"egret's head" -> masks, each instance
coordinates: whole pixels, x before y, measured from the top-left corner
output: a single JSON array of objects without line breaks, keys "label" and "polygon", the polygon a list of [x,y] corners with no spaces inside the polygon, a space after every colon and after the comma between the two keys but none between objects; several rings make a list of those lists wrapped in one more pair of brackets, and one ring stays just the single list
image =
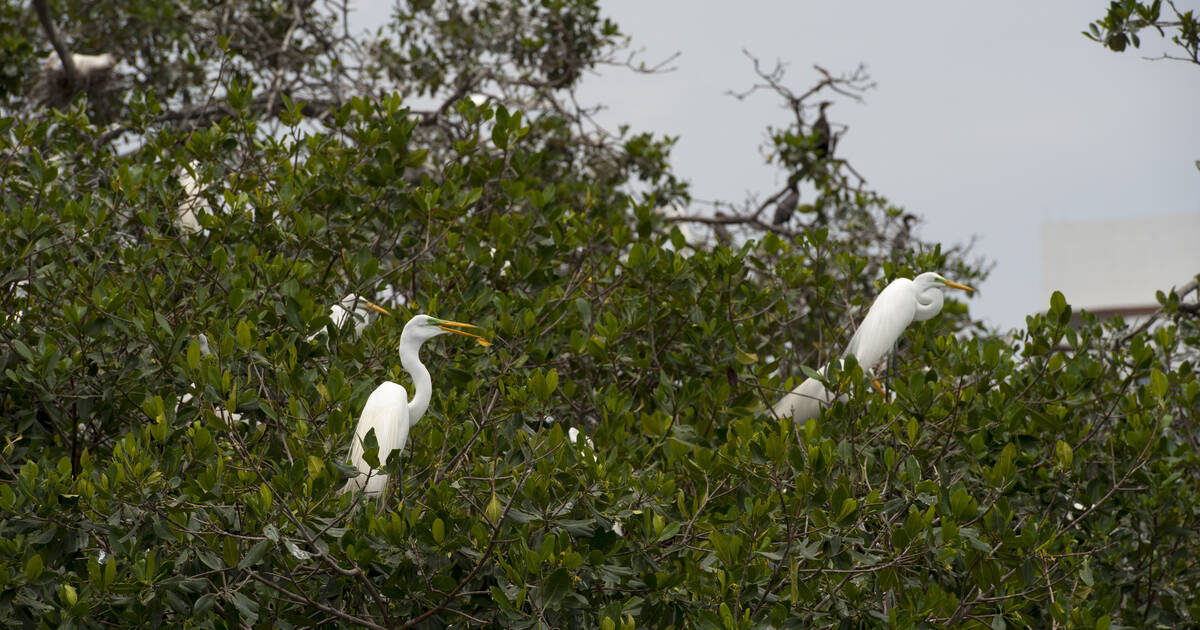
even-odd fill
[{"label": "egret's head", "polygon": [[371,310],[386,315],[391,314],[385,309],[356,294],[352,293],[342,298],[337,305],[347,312],[358,312],[365,315],[367,310]]},{"label": "egret's head", "polygon": [[974,291],[971,287],[950,281],[939,274],[935,272],[926,272],[917,276],[913,281],[917,291],[919,293],[928,288],[933,287],[940,289],[944,289],[946,287],[964,290],[970,292]]},{"label": "egret's head", "polygon": [[405,325],[402,335],[402,345],[408,340],[419,344],[436,336],[447,333],[452,333],[474,338],[480,345],[489,346],[490,342],[476,334],[462,330],[463,328],[478,329],[478,327],[470,324],[441,319],[425,315],[416,315]]}]

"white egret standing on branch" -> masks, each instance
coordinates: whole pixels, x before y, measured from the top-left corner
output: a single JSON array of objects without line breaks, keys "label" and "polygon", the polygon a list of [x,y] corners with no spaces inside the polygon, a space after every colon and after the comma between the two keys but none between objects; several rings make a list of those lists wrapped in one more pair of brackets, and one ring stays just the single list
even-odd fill
[{"label": "white egret standing on branch", "polygon": [[[899,278],[890,283],[878,296],[847,346],[843,356],[853,356],[865,371],[870,372],[891,349],[908,325],[915,321],[925,321],[937,315],[944,306],[944,287],[973,291],[970,287],[949,281],[935,272],[925,272],[913,279]],[[776,417],[790,416],[799,422],[815,417],[821,408],[830,405],[835,397],[817,380],[808,378],[771,408]],[[820,371],[823,375],[829,373],[827,366]]]},{"label": "white egret standing on branch", "polygon": [[[474,338],[483,346],[490,345],[484,338],[460,328],[479,328],[470,324],[438,319],[427,315],[416,315],[403,328],[399,346],[401,364],[412,377],[414,385],[414,397],[409,401],[405,388],[394,382],[385,382],[373,391],[367,400],[354,433],[350,450],[350,461],[360,473],[348,482],[342,491],[363,490],[369,496],[379,496],[386,487],[388,475],[382,472],[391,454],[398,456],[405,446],[410,428],[423,416],[430,402],[432,383],[429,371],[420,360],[418,352],[424,342],[440,334],[453,333]],[[374,469],[363,459],[365,437],[373,428],[378,446],[379,469]]]}]

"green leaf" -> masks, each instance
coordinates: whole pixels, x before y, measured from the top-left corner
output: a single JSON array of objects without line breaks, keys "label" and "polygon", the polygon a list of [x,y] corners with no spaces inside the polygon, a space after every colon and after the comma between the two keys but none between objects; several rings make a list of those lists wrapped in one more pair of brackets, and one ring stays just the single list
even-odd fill
[{"label": "green leaf", "polygon": [[293,557],[301,561],[306,561],[312,558],[310,553],[302,549],[294,542],[290,540],[284,540],[284,546]]},{"label": "green leaf", "polygon": [[195,341],[191,341],[188,346],[186,359],[189,369],[194,370],[198,368],[202,355],[199,343]]},{"label": "green leaf", "polygon": [[61,586],[59,595],[60,597],[60,601],[68,608],[74,607],[78,600],[78,596],[76,588],[68,583]]},{"label": "green leaf", "polygon": [[845,498],[843,501],[839,509],[837,519],[839,521],[843,521],[857,510],[858,505],[856,500],[853,498]]},{"label": "green leaf", "polygon": [[1068,443],[1062,440],[1058,440],[1055,447],[1056,454],[1058,461],[1059,467],[1063,469],[1070,469],[1073,461],[1073,449]]},{"label": "green leaf", "polygon": [[485,509],[485,515],[489,522],[494,525],[499,521],[503,513],[503,507],[496,494],[493,492],[490,500]]},{"label": "green leaf", "polygon": [[664,526],[662,530],[655,539],[655,542],[662,542],[672,538],[681,530],[681,524],[677,521],[672,521]]},{"label": "green leaf", "polygon": [[233,594],[232,600],[234,605],[244,618],[248,625],[254,625],[258,618],[259,605],[254,601],[240,591],[238,591]]},{"label": "green leaf", "polygon": [[1057,290],[1053,292],[1050,300],[1051,312],[1057,313],[1066,308],[1067,304],[1064,296],[1061,292]]},{"label": "green leaf", "polygon": [[216,600],[215,595],[209,593],[201,596],[195,601],[192,611],[193,617],[202,617],[208,613],[215,606]]},{"label": "green leaf", "polygon": [[236,340],[240,348],[247,350],[251,348],[252,342],[252,335],[251,328],[248,322],[243,319],[236,324]]},{"label": "green leaf", "polygon": [[733,615],[727,603],[722,602],[718,609],[722,624],[722,627],[727,630],[734,630],[735,626]]},{"label": "green leaf", "polygon": [[34,355],[30,348],[23,342],[19,339],[12,339],[11,343],[13,347],[27,362],[34,362]]},{"label": "green leaf", "polygon": [[507,149],[508,145],[508,140],[507,127],[498,122],[492,127],[491,137],[493,144],[498,148],[502,150]]},{"label": "green leaf", "polygon": [[237,565],[237,569],[244,569],[256,565],[261,561],[271,544],[270,540],[261,540],[254,544]]},{"label": "green leaf", "polygon": [[550,574],[543,584],[542,598],[545,605],[551,605],[556,603],[564,597],[571,589],[571,577],[569,573],[566,569],[560,568]]},{"label": "green leaf", "polygon": [[1164,397],[1168,390],[1168,381],[1165,375],[1155,367],[1150,374],[1150,382],[1151,390],[1155,397],[1160,399]]},{"label": "green leaf", "polygon": [[25,564],[25,569],[26,579],[30,582],[34,582],[43,574],[44,564],[40,554],[33,554]]},{"label": "green leaf", "polygon": [[376,433],[375,428],[371,427],[362,439],[363,452],[362,457],[363,461],[369,466],[371,470],[378,470],[381,466],[379,455],[380,450]]}]

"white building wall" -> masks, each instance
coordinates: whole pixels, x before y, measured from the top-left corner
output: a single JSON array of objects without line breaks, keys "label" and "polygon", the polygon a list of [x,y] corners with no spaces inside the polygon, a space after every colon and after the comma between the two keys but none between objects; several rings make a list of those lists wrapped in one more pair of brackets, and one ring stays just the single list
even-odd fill
[{"label": "white building wall", "polygon": [[1043,304],[1048,306],[1050,295],[1056,290],[1061,291],[1073,308],[1094,311],[1131,311],[1156,306],[1155,291],[1186,284],[1200,273],[1200,214],[1177,214],[1143,218],[1047,224],[1042,225],[1041,243]]}]

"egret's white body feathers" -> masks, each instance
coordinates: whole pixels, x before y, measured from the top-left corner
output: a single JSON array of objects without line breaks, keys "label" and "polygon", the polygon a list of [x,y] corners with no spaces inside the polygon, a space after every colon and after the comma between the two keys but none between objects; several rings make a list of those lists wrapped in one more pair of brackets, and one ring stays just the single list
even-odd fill
[{"label": "egret's white body feathers", "polygon": [[369,397],[363,409],[350,449],[350,462],[360,471],[359,475],[349,481],[346,487],[365,491],[367,495],[379,495],[387,487],[388,475],[371,469],[363,458],[365,436],[373,428],[379,448],[378,457],[380,465],[385,468],[392,452],[400,453],[404,448],[410,428],[410,424],[407,392],[402,386],[388,380],[375,389]]},{"label": "egret's white body feathers", "polygon": [[[834,397],[820,382],[812,379],[806,379],[790,393],[786,395],[772,407],[772,413],[779,418],[791,416],[798,422],[818,416],[819,410],[832,404]],[[845,398],[844,394],[841,398]]]},{"label": "egret's white body feathers", "polygon": [[[870,373],[892,349],[902,333],[914,321],[925,321],[937,315],[944,305],[944,287],[971,289],[948,281],[935,272],[925,272],[913,279],[899,278],[891,282],[878,296],[841,356],[853,356],[866,373]],[[791,416],[798,422],[816,417],[821,408],[831,405],[835,397],[819,382],[807,379],[779,401],[771,410],[778,417]],[[827,366],[821,369],[822,374],[828,374]]]}]

